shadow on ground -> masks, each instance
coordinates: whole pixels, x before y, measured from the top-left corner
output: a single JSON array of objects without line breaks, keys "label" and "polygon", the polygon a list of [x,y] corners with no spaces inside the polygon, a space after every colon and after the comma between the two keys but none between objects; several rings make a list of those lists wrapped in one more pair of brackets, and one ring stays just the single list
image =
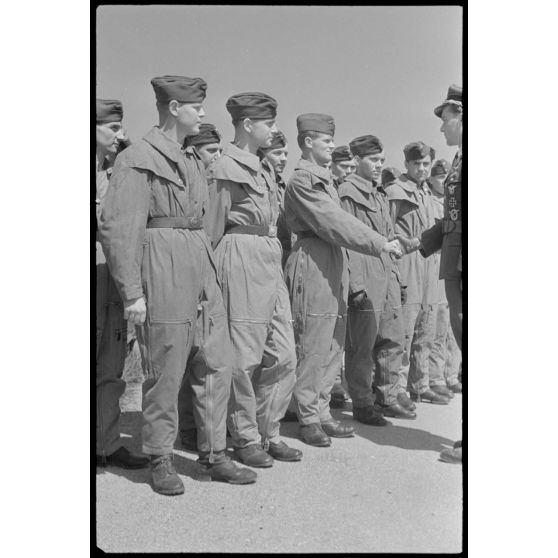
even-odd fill
[{"label": "shadow on ground", "polygon": [[[433,434],[427,431],[402,425],[402,423],[410,424],[414,422],[397,419],[389,419],[391,424],[381,427],[366,425],[359,422],[346,415],[348,409],[350,415],[350,406],[344,410],[338,409],[332,410],[332,415],[335,419],[355,427],[355,435],[368,440],[376,444],[396,447],[408,450],[419,450],[439,452],[446,447],[452,447],[454,441],[444,437]],[[287,438],[299,439],[299,424],[292,422],[282,422],[281,427],[281,435]]]}]

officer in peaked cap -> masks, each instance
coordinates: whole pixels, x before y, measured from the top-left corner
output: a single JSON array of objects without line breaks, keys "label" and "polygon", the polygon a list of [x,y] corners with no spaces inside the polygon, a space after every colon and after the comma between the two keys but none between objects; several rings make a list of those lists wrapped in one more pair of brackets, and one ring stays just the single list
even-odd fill
[{"label": "officer in peaked cap", "polygon": [[204,79],[168,75],[152,79],[160,125],[153,127],[141,140],[124,151],[118,158],[113,172],[101,218],[100,235],[109,266],[124,304],[124,315],[136,324],[147,379],[143,387],[143,451],[150,455],[153,490],[162,494],[173,495],[184,493],[184,487],[173,466],[173,448],[178,432],[177,399],[194,338],[199,304],[204,304],[206,314],[203,321],[213,325],[203,333],[203,361],[192,369],[196,416],[201,417],[198,432],[199,466],[204,476],[238,484],[254,482],[257,474],[235,464],[226,455],[226,416],[231,377],[229,340],[222,297],[216,277],[210,242],[202,227],[202,218],[207,202],[207,184],[201,159],[191,147],[182,149],[185,136],[199,134],[207,85]]},{"label": "officer in peaked cap", "polygon": [[277,101],[266,93],[249,92],[232,95],[225,103],[235,130],[234,142],[224,145],[223,152],[215,167],[216,193],[208,212],[209,231],[215,252],[234,352],[232,384],[228,425],[236,457],[243,463],[253,467],[271,467],[275,460],[299,461],[303,452],[287,445],[280,437],[279,422],[285,412],[292,394],[295,378],[296,355],[288,293],[283,279],[281,262],[282,248],[276,232],[279,209],[277,186],[271,169],[263,167],[257,151],[270,149],[274,142],[282,143],[276,132]]},{"label": "officer in peaked cap", "polygon": [[348,287],[348,272],[345,248],[379,257],[384,252],[402,254],[397,241],[391,242],[340,208],[338,194],[333,185],[331,173],[324,167],[331,161],[335,127],[334,118],[327,114],[307,113],[297,116],[298,143],[303,153],[287,186],[285,197],[285,210],[289,229],[296,234],[298,239],[286,263],[285,274],[290,295],[297,343],[299,349],[294,396],[302,440],[310,445],[330,446],[332,437],[351,437],[355,428],[332,419],[329,408],[330,393],[341,364],[344,346]]}]

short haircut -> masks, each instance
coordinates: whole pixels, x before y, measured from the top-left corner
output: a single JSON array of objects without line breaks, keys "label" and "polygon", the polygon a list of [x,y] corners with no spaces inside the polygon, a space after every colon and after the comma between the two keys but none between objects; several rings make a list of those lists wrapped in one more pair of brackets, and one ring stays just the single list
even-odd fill
[{"label": "short haircut", "polygon": [[312,140],[317,138],[319,136],[320,132],[310,131],[306,131],[299,134],[298,134],[297,138],[297,142],[300,149],[304,148],[305,142],[305,138],[309,136]]}]

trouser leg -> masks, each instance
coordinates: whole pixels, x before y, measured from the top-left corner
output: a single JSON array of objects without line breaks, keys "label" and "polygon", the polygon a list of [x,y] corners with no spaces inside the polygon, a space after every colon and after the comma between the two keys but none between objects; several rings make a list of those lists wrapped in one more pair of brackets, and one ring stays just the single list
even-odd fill
[{"label": "trouser leg", "polygon": [[[451,327],[448,327],[446,342],[446,352],[445,375],[446,382],[448,386],[455,385],[458,381],[458,376],[461,359],[461,353],[455,339]],[[449,323],[449,309],[448,311],[448,325]]]},{"label": "trouser leg", "polygon": [[420,303],[408,303],[402,306],[403,328],[404,341],[402,363],[399,373],[399,378],[398,383],[400,390],[407,391],[410,361],[411,346],[414,334],[415,326],[419,312],[421,307]]},{"label": "trouser leg", "polygon": [[384,310],[379,317],[379,327],[373,351],[375,373],[373,383],[379,402],[385,405],[391,405],[397,403],[397,394],[402,391],[399,382],[399,372],[401,368],[404,351],[403,317],[401,305],[396,307],[388,300],[384,306]]},{"label": "trouser leg", "polygon": [[456,342],[460,350],[462,351],[462,315],[463,311],[462,304],[462,294],[460,282],[459,280],[450,280],[446,279],[445,282],[446,297],[448,301],[450,316],[450,322]]},{"label": "trouser leg", "polygon": [[145,373],[146,377],[143,386],[143,409],[144,425],[142,430],[143,452],[152,455],[163,455],[172,453],[178,430],[178,395],[185,371],[188,356],[192,343],[192,322],[180,323],[146,323],[137,330],[140,347],[146,367]]},{"label": "trouser leg", "polygon": [[331,398],[331,391],[335,382],[336,377],[342,365],[346,331],[347,313],[340,313],[337,318],[334,329],[332,342],[326,363],[324,371],[323,379],[319,395],[319,414],[320,422],[327,422],[332,420],[329,403]]},{"label": "trouser leg", "polygon": [[447,303],[439,303],[436,314],[436,327],[431,349],[428,359],[428,365],[430,377],[430,386],[446,386],[445,373],[447,354],[447,338],[449,326],[449,311]]},{"label": "trouser leg", "polygon": [[102,252],[100,252],[101,262],[97,264],[96,303],[96,329],[97,333],[96,352],[96,454],[103,456],[111,455],[121,446],[119,422],[120,418],[120,411],[119,400],[125,390],[126,384],[122,378],[127,348],[126,342],[127,324],[123,317],[123,306],[121,302],[116,302],[119,298],[114,284],[109,274],[107,265],[102,260]]},{"label": "trouser leg", "polygon": [[289,298],[285,285],[281,282],[279,289],[273,316],[269,329],[261,365],[254,374],[252,380],[256,397],[256,415],[259,431],[263,440],[263,445],[267,447],[267,442],[278,443],[280,439],[280,420],[284,415],[291,399],[295,383],[296,355]]},{"label": "trouser leg", "polygon": [[429,375],[428,362],[433,340],[435,335],[436,313],[437,305],[423,305],[418,314],[411,348],[409,374],[409,389],[414,393],[423,393],[429,389]]},{"label": "trouser leg", "polygon": [[234,447],[241,448],[253,444],[261,443],[257,420],[257,414],[256,395],[252,381],[252,376],[261,363],[265,344],[268,334],[268,324],[259,322],[238,321],[230,320],[230,334],[234,353],[232,373],[232,380],[228,410],[228,425]]},{"label": "trouser leg", "polygon": [[345,374],[349,392],[354,409],[373,405],[375,399],[372,388],[373,372],[374,365],[373,360],[373,349],[378,331],[380,311],[374,310],[370,304],[370,308],[360,309],[350,307],[348,311],[348,322],[346,338],[345,365]]}]

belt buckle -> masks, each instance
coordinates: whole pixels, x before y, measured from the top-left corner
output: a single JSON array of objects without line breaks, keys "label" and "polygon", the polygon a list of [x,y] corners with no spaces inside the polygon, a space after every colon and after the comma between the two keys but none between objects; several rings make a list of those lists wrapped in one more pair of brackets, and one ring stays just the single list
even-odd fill
[{"label": "belt buckle", "polygon": [[270,237],[276,237],[277,235],[277,227],[270,224],[268,233]]}]

